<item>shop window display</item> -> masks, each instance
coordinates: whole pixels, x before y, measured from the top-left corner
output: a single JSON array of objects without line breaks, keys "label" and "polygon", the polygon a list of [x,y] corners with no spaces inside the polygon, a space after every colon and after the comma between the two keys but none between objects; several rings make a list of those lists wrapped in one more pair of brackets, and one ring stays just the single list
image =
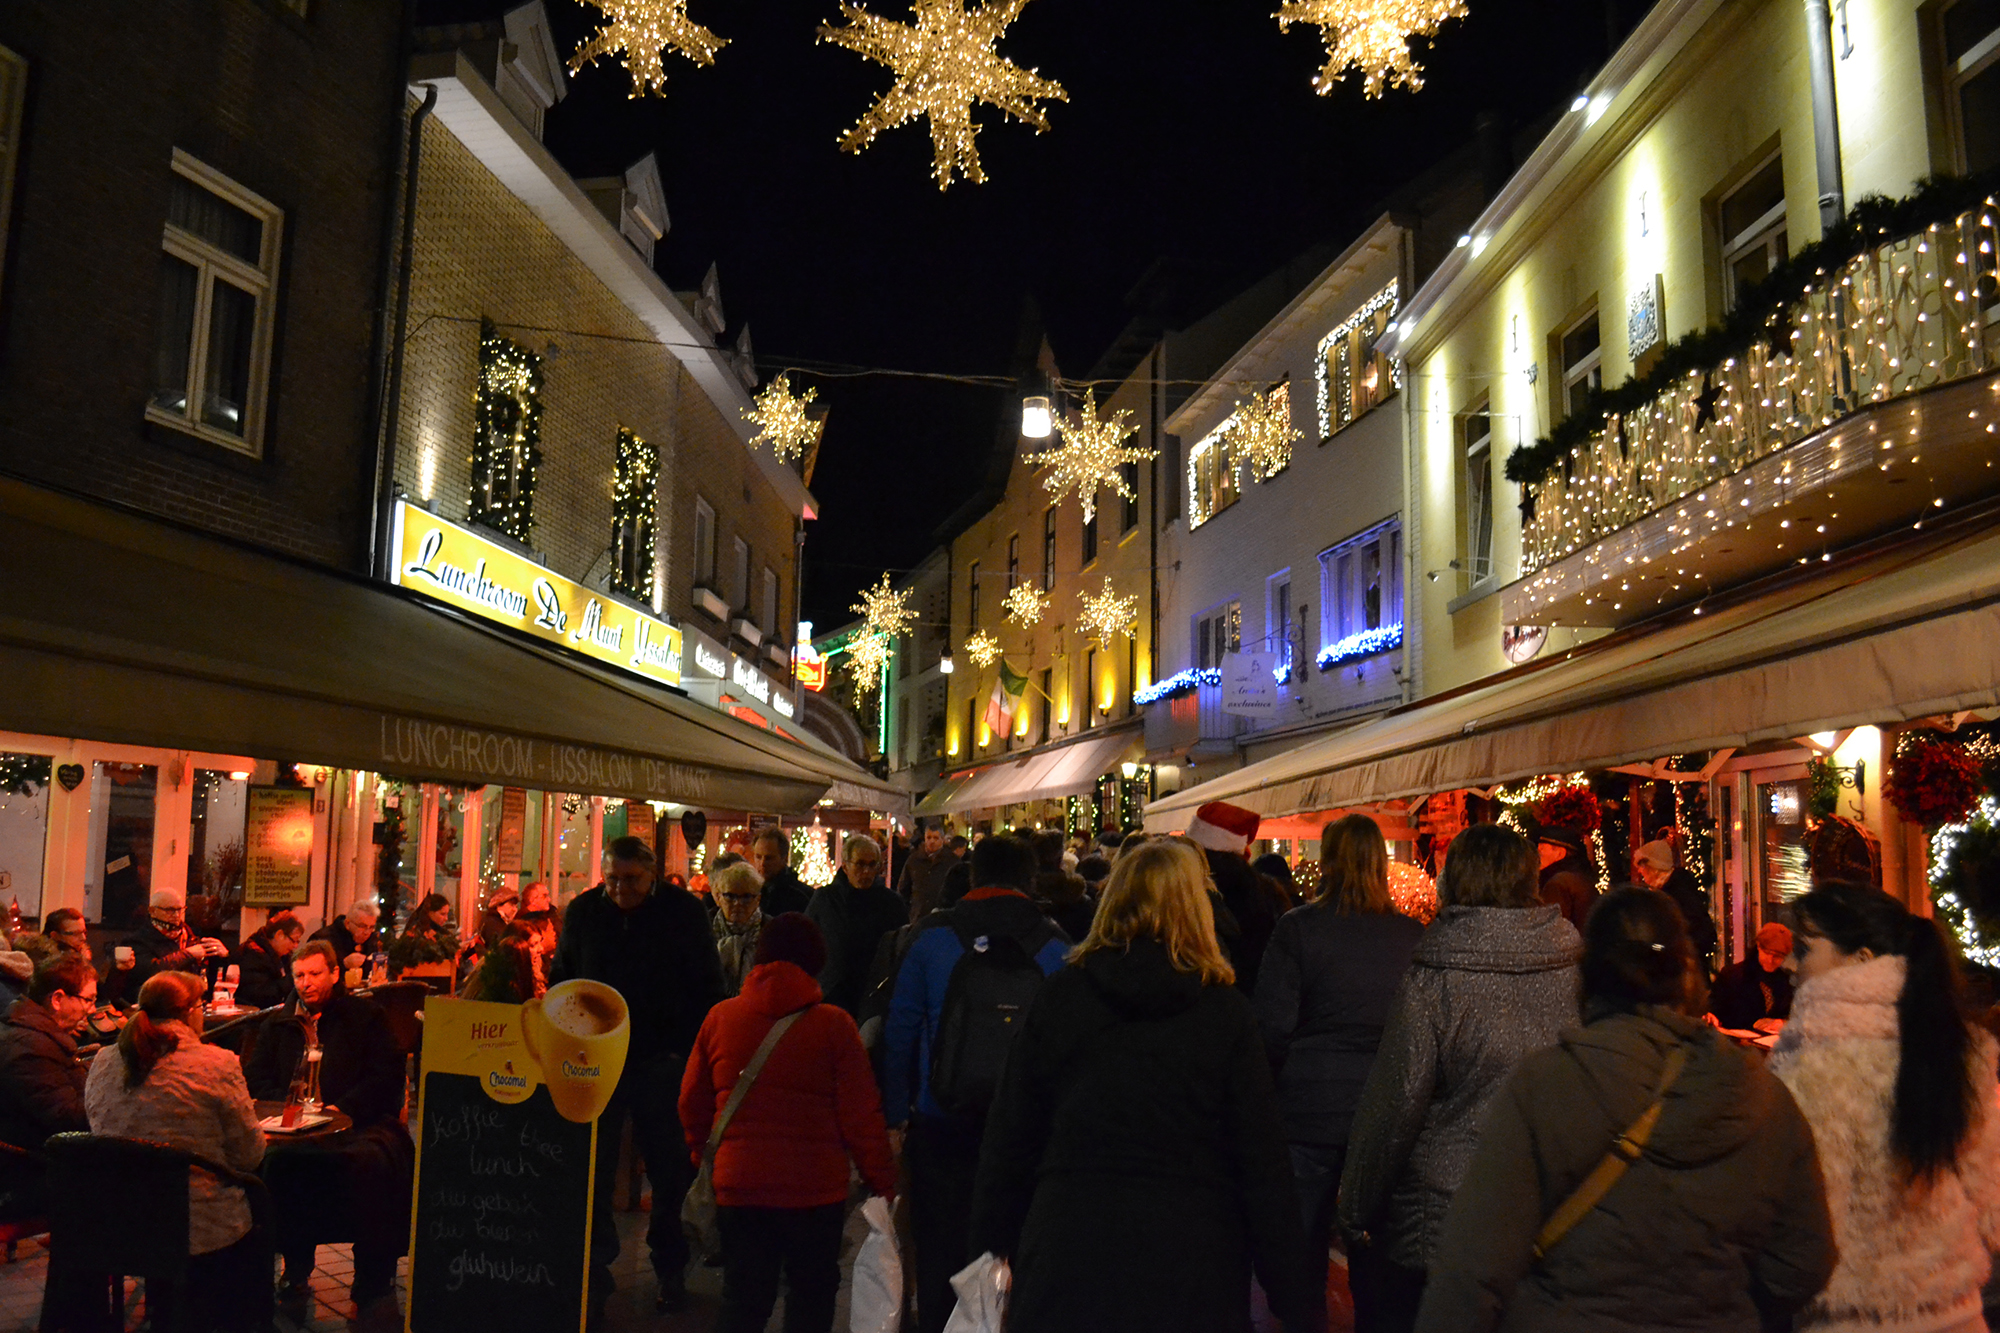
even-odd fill
[{"label": "shop window display", "polygon": [[25,916],[38,917],[41,913],[42,875],[45,859],[52,760],[46,755],[0,753],[0,911],[17,907]]}]

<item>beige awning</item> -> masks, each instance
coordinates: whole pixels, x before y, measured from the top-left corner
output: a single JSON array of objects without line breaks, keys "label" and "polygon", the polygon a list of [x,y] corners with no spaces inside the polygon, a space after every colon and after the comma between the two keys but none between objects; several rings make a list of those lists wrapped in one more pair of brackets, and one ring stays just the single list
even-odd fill
[{"label": "beige awning", "polygon": [[1108,734],[1093,735],[1046,750],[1040,750],[948,780],[953,786],[934,789],[918,809],[920,815],[1002,807],[1081,794],[1090,791],[1102,776],[1131,754],[1139,740],[1139,732],[1128,727]]},{"label": "beige awning", "polygon": [[1925,534],[1890,549],[1810,570],[1736,599],[1612,636],[1259,762],[1149,804],[1145,824],[1154,832],[1182,828],[1200,803],[1221,798],[1271,816],[1331,809],[1454,789],[1794,737],[1852,726],[1894,722],[2000,703],[2000,529],[1968,526]]},{"label": "beige awning", "polygon": [[870,803],[894,790],[837,755],[822,755],[667,691],[534,645],[406,593],[0,478],[0,702],[0,729],[337,765],[430,780],[502,784],[778,813],[806,812],[831,792]]}]

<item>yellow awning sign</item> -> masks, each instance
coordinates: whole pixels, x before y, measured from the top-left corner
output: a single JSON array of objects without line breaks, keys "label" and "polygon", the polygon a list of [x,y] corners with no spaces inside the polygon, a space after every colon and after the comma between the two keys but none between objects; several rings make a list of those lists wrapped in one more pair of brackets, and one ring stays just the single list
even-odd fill
[{"label": "yellow awning sign", "polygon": [[679,628],[557,575],[502,545],[401,500],[395,511],[393,582],[471,613],[663,684],[680,685],[683,639]]}]

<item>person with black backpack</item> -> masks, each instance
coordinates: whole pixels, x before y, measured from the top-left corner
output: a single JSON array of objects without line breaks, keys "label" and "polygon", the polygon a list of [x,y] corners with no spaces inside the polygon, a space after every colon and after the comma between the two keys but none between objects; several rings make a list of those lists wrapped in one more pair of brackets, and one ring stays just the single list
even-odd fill
[{"label": "person with black backpack", "polygon": [[983,839],[969,855],[973,888],[951,909],[930,913],[920,923],[896,976],[886,1027],[882,1077],[885,1115],[893,1132],[903,1134],[916,1256],[918,1333],[941,1333],[956,1303],[949,1279],[973,1259],[968,1237],[973,1184],[987,1109],[994,1098],[1007,1050],[1044,978],[1063,967],[1071,942],[1027,894],[1036,873],[1035,855],[1027,843],[1007,835]]}]

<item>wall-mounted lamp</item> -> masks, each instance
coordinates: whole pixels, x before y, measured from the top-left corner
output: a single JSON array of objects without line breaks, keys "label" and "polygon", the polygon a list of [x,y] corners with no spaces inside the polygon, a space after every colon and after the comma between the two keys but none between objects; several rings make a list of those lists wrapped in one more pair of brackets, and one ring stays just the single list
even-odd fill
[{"label": "wall-mounted lamp", "polygon": [[939,674],[950,675],[955,671],[955,663],[948,644],[941,654],[938,664]]},{"label": "wall-mounted lamp", "polygon": [[1138,765],[1133,762],[1126,762],[1121,765],[1121,774],[1126,780],[1130,780],[1136,777],[1138,769]]},{"label": "wall-mounted lamp", "polygon": [[1047,439],[1053,432],[1053,416],[1050,401],[1046,396],[1033,395],[1024,398],[1022,404],[1021,432],[1024,437],[1034,439]]}]

